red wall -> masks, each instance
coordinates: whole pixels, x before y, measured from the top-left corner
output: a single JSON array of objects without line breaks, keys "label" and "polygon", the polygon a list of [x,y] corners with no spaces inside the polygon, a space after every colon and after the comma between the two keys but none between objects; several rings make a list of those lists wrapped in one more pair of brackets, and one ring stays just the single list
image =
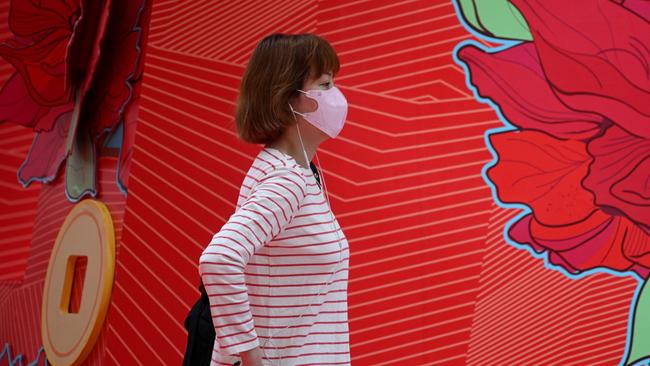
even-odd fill
[{"label": "red wall", "polygon": [[[484,143],[484,131],[502,125],[491,108],[476,101],[465,85],[464,71],[452,60],[452,50],[460,41],[472,38],[459,22],[450,1],[154,1],[128,200],[115,187],[115,158],[104,157],[101,164],[101,198],[111,209],[118,233],[117,266],[111,306],[100,341],[87,363],[125,365],[180,364],[185,345],[184,316],[198,295],[198,258],[205,245],[233,211],[240,183],[258,148],[236,141],[232,120],[235,97],[248,56],[259,39],[270,32],[314,32],[330,40],[341,58],[342,68],[336,80],[350,103],[348,122],[339,138],[322,144],[318,154],[331,192],[332,206],[351,244],[350,303],[351,348],[354,365],[425,364],[435,365],[581,364],[586,356],[599,355],[588,364],[616,365],[624,352],[629,305],[636,281],[599,274],[574,281],[544,267],[541,261],[503,242],[503,226],[517,212],[496,207],[480,169],[492,158]],[[69,207],[59,181],[49,186],[33,185],[25,191],[14,177],[34,133],[6,124],[0,126],[2,197],[0,260],[0,340],[31,362],[40,348],[40,299],[49,251]],[[8,247],[16,247],[18,266],[8,270]],[[2,4],[0,25],[5,36],[7,5]],[[4,79],[13,71],[4,62],[0,71]]]}]

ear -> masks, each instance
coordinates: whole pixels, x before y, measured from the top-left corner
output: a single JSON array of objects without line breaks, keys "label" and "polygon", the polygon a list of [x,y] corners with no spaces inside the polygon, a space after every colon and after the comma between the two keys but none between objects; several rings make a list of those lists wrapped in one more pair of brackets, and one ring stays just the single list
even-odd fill
[{"label": "ear", "polygon": [[290,97],[289,97],[288,101],[290,112],[293,110],[294,111],[300,112],[302,110],[301,106],[300,93],[296,94],[295,94]]}]

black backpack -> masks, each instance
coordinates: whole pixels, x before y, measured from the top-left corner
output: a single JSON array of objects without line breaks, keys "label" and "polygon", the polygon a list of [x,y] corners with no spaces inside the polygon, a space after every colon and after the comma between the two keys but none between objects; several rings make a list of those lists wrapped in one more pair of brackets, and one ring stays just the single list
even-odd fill
[{"label": "black backpack", "polygon": [[208,296],[201,280],[199,290],[201,293],[200,297],[191,308],[185,320],[184,325],[188,333],[186,349],[182,366],[209,366],[211,362],[212,353],[216,336],[211,314]]},{"label": "black backpack", "polygon": [[[199,287],[200,297],[191,308],[185,320],[184,324],[185,328],[188,332],[188,336],[185,353],[182,366],[210,366],[212,354],[216,335],[213,324],[208,295],[201,280]],[[314,164],[310,162],[310,167],[313,172],[318,185],[320,186],[320,177],[317,169]]]}]

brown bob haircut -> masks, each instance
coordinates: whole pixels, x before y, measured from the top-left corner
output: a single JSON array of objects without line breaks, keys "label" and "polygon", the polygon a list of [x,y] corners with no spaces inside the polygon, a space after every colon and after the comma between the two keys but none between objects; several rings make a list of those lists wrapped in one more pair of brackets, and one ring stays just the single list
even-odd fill
[{"label": "brown bob haircut", "polygon": [[245,142],[260,144],[270,143],[279,137],[285,129],[295,123],[289,107],[289,99],[298,93],[297,89],[302,89],[305,82],[319,77],[324,73],[331,72],[334,76],[340,69],[339,60],[332,46],[325,40],[313,34],[299,34],[295,35],[273,34],[262,39],[253,52],[242,79],[235,115],[236,126],[239,137]]}]

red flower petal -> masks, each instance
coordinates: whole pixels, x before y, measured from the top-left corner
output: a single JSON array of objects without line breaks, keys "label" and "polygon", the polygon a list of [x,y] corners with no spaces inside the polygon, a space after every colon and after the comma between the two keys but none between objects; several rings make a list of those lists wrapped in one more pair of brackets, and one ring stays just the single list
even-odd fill
[{"label": "red flower petal", "polygon": [[[33,3],[16,0],[11,15],[17,37],[0,45],[0,55],[12,63],[18,72],[18,76],[6,84],[0,95],[0,112],[4,111],[4,121],[10,121],[34,128],[38,131],[48,131],[64,113],[72,111],[71,94],[73,90],[79,90],[81,97],[75,101],[82,104],[83,120],[79,123],[90,124],[84,128],[92,135],[93,141],[97,141],[102,134],[113,129],[122,120],[125,124],[123,140],[125,145],[121,157],[120,182],[124,187],[127,183],[138,107],[136,102],[144,66],[143,55],[150,16],[151,2],[143,0],[125,1],[103,0],[94,1],[72,0],[45,0]],[[26,184],[33,180],[51,181],[65,156],[65,136],[61,139],[54,133],[41,133],[35,139],[30,154],[19,173],[19,178]],[[38,154],[45,154],[42,159]]]},{"label": "red flower petal", "polygon": [[52,108],[39,106],[31,97],[20,74],[15,73],[6,83],[0,92],[0,115],[4,118],[1,122],[11,122],[32,128],[38,132],[51,130],[58,116],[68,111],[72,111],[72,104],[66,104],[58,106]]},{"label": "red flower petal", "polygon": [[127,190],[139,105],[139,96],[144,68],[144,55],[151,9],[151,1],[136,1],[122,2],[114,1],[111,11],[111,15],[123,20],[118,23],[110,22],[105,42],[106,49],[105,54],[114,55],[120,59],[104,57],[100,60],[92,92],[88,94],[85,105],[93,111],[93,124],[91,134],[96,137],[109,130],[113,130],[123,120],[122,143],[118,173],[118,183],[123,190]]},{"label": "red flower petal", "polygon": [[559,138],[584,139],[591,137],[598,132],[603,118],[597,115],[570,109],[559,100],[551,89],[540,65],[535,48],[531,43],[524,43],[500,52],[494,53],[487,53],[473,46],[465,46],[458,51],[458,57],[468,65],[472,84],[476,86],[480,95],[489,98],[499,106],[503,114],[511,124],[524,129],[533,129],[547,132]]},{"label": "red flower petal", "polygon": [[138,86],[141,82],[144,65],[143,53],[145,48],[146,32],[148,28],[150,9],[150,2],[132,0],[134,1],[114,1],[111,10],[111,18],[120,20],[119,22],[111,21],[108,26],[103,52],[106,57],[102,57],[99,61],[92,91],[84,102],[84,108],[91,110],[93,114],[92,118],[94,122],[91,133],[96,136],[114,128],[125,115],[125,111],[132,100],[139,92]]},{"label": "red flower petal", "polygon": [[30,43],[22,43],[15,40],[10,40],[0,45],[0,56],[12,64],[24,80],[31,97],[41,106],[54,106],[70,102],[71,91],[65,87],[65,71],[64,56],[70,34],[69,30],[57,28],[45,36]]},{"label": "red flower petal", "polygon": [[[99,55],[100,45],[107,23],[110,0],[77,1],[22,1],[14,0],[11,5],[9,20],[12,30],[17,37],[0,45],[0,55],[13,65],[25,80],[31,96],[42,106],[53,106],[70,102],[73,89],[80,88],[83,95],[90,86]],[[122,21],[118,18],[116,22]]]},{"label": "red flower petal", "polygon": [[565,269],[569,272],[575,274],[588,270],[598,268],[607,268],[618,271],[633,271],[646,279],[650,273],[650,235],[623,217],[611,217],[597,210],[589,219],[590,225],[579,227],[575,225],[553,226],[546,226],[536,221],[532,215],[527,215],[512,226],[508,234],[513,241],[530,246],[539,253],[547,250],[549,262]]},{"label": "red flower petal", "polygon": [[650,60],[650,23],[617,3],[607,0],[528,0],[512,0],[513,4],[520,10],[527,21],[546,75],[559,98],[573,109],[598,113],[607,117],[629,132],[650,139],[650,75],[648,71]]},{"label": "red flower petal", "polygon": [[[80,15],[74,27],[74,31],[70,38],[66,61],[68,72],[66,83],[80,89],[82,98],[84,97],[95,75],[95,71],[100,58],[100,53],[104,52],[100,46],[105,36],[111,4],[111,0],[92,0],[79,3]],[[117,13],[114,22],[122,22],[123,20]],[[118,54],[107,54],[109,58],[119,57],[119,51]]]},{"label": "red flower petal", "polygon": [[25,187],[33,181],[49,182],[56,178],[60,166],[65,159],[66,141],[72,115],[72,111],[61,113],[56,119],[54,127],[51,131],[44,131],[37,134],[34,139],[26,160],[19,169],[18,174],[18,178]]},{"label": "red flower petal", "polygon": [[488,170],[487,175],[496,186],[499,199],[507,203],[523,203],[532,209],[537,220],[547,225],[563,225],[575,223],[585,220],[598,208],[594,207],[592,194],[581,186],[580,182],[586,174],[590,158],[586,151],[584,143],[571,140],[559,140],[541,132],[531,131],[509,131],[490,135],[489,139],[498,156],[497,164]]},{"label": "red flower petal", "polygon": [[69,29],[70,18],[74,16],[74,11],[78,6],[78,1],[70,0],[66,1],[56,0],[30,1],[18,0],[20,1],[13,0],[10,4],[9,16],[8,20],[11,31],[18,36],[23,37],[29,37],[38,35],[43,32],[50,32],[55,28],[59,27]]},{"label": "red flower petal", "polygon": [[588,143],[588,151],[594,158],[584,182],[585,187],[595,194],[597,205],[612,207],[628,216],[632,220],[650,229],[650,139],[644,139],[629,134],[614,124],[601,136]]}]

